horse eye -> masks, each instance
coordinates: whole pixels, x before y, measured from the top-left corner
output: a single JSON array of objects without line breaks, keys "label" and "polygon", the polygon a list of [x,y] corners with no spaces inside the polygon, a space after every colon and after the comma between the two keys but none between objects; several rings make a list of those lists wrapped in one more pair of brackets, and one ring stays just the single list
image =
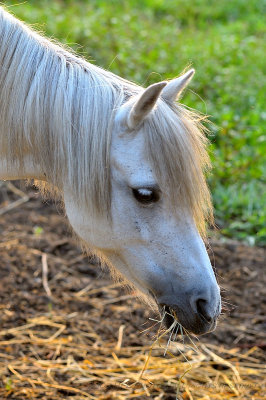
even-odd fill
[{"label": "horse eye", "polygon": [[153,190],[153,189],[146,188],[142,188],[134,189],[133,187],[132,191],[135,198],[139,203],[146,205],[157,202],[159,200],[159,196],[158,191]]}]

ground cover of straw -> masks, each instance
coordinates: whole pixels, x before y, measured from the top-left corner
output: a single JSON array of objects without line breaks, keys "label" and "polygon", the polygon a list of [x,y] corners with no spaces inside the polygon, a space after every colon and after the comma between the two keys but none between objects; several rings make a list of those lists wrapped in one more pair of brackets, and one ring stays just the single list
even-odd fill
[{"label": "ground cover of straw", "polygon": [[67,226],[57,211],[58,207],[42,203],[33,188],[22,191],[12,184],[6,183],[0,187],[0,230],[1,234],[0,251],[0,307],[1,311],[0,330],[0,398],[57,400],[62,399],[172,399],[231,399],[263,399],[265,395],[265,313],[263,271],[265,260],[265,249],[248,247],[234,242],[227,243],[213,242],[211,252],[223,291],[225,315],[221,319],[215,332],[198,340],[179,337],[174,344],[169,341],[169,333],[164,334],[156,320],[159,316],[135,298],[135,294],[124,290],[109,279],[108,274],[100,269],[95,258],[82,254],[71,237]]}]

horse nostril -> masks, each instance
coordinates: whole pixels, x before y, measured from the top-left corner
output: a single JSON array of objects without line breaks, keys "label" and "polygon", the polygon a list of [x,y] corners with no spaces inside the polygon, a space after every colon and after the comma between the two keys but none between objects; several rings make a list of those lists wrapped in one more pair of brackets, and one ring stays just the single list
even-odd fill
[{"label": "horse nostril", "polygon": [[200,316],[208,322],[210,322],[212,321],[212,317],[210,315],[208,311],[208,304],[206,300],[202,299],[198,299],[196,302],[197,311]]}]

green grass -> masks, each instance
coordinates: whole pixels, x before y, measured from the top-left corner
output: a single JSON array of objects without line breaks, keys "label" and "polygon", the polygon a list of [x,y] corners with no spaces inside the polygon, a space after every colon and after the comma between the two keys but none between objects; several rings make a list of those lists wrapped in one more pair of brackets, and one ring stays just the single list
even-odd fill
[{"label": "green grass", "polygon": [[166,0],[108,0],[28,1],[22,2],[16,1],[4,1],[15,15],[70,46],[91,61],[120,75],[144,85],[163,79],[175,77],[189,64],[193,65],[197,72],[190,89],[185,93],[184,103],[211,116],[210,136],[211,144],[210,150],[213,163],[213,171],[209,179],[214,201],[217,225],[223,235],[245,240],[252,244],[266,244],[265,209],[266,202],[265,189],[266,142],[265,137],[266,118],[265,103],[265,18],[266,4],[265,0],[222,0],[218,1],[204,0]]}]

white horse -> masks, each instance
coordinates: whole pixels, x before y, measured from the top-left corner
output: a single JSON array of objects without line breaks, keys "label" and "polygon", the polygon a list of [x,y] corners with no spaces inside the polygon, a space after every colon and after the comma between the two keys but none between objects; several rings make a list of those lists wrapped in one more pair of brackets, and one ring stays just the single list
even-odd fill
[{"label": "white horse", "polygon": [[81,240],[143,293],[156,301],[160,309],[164,307],[166,326],[170,326],[175,318],[190,332],[201,334],[214,329],[220,310],[220,292],[202,238],[205,222],[212,213],[210,197],[203,172],[209,161],[205,147],[206,143],[199,117],[176,102],[195,72],[192,69],[175,79],[154,84],[145,89],[89,63],[43,37],[26,26],[0,7],[0,179],[15,179],[34,178],[47,184],[61,195],[70,224]]}]

